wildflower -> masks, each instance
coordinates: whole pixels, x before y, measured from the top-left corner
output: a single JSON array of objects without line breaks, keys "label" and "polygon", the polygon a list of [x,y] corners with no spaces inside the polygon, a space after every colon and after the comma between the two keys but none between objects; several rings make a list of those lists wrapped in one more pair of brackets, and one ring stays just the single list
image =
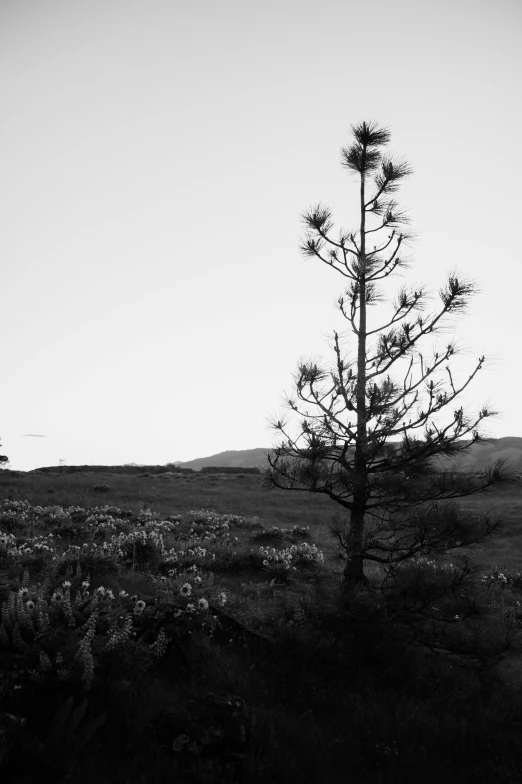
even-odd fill
[{"label": "wildflower", "polygon": [[192,587],[189,583],[185,583],[180,590],[180,593],[184,596],[190,596],[192,591]]},{"label": "wildflower", "polygon": [[176,608],[176,610],[174,610],[173,615],[176,618],[180,616],[182,612],[183,611],[179,608]]},{"label": "wildflower", "polygon": [[194,579],[194,582],[199,585],[200,584],[202,583],[202,578],[200,576],[196,576]]},{"label": "wildflower", "polygon": [[119,593],[119,596],[122,598],[124,598],[129,595],[127,593],[125,590],[121,590]]},{"label": "wildflower", "polygon": [[269,566],[269,561],[266,559],[263,560],[263,565],[265,566]]},{"label": "wildflower", "polygon": [[191,613],[195,612],[195,606],[193,603],[189,603],[186,607],[187,611]]},{"label": "wildflower", "polygon": [[139,600],[136,604],[134,609],[138,612],[142,612],[145,609],[146,605],[144,601],[143,600]]},{"label": "wildflower", "polygon": [[181,735],[180,735],[174,740],[173,745],[173,750],[177,752],[182,751],[184,744],[188,743],[188,739],[187,735],[183,734]]},{"label": "wildflower", "polygon": [[31,600],[29,600],[25,605],[27,610],[34,610],[35,608],[35,603]]},{"label": "wildflower", "polygon": [[64,581],[62,584],[64,588],[69,587],[71,587],[71,582],[69,581]]},{"label": "wildflower", "polygon": [[18,591],[18,595],[23,598],[27,596],[29,593],[29,592],[28,588],[23,588]]},{"label": "wildflower", "polygon": [[205,598],[201,598],[198,602],[198,609],[201,610],[208,610],[208,602]]},{"label": "wildflower", "polygon": [[219,606],[224,606],[227,600],[226,594],[223,592],[219,594],[218,598],[218,602]]}]

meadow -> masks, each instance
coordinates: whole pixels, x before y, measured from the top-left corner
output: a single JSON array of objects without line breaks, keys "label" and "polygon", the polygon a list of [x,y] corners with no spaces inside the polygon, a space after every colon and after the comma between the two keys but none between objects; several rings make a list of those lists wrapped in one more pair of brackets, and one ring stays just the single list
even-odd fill
[{"label": "meadow", "polygon": [[[516,487],[466,499],[461,504],[472,513],[490,508],[500,517],[502,528],[481,544],[466,548],[472,567],[464,592],[450,599],[457,610],[443,632],[474,643],[481,656],[444,654],[410,631],[423,625],[411,610],[400,616],[378,592],[382,572],[370,568],[371,586],[343,599],[338,591],[343,562],[328,528],[339,508],[327,498],[315,494],[262,490],[259,476],[244,474],[107,474],[0,473],[0,597],[3,602],[0,632],[0,761],[9,781],[23,783],[42,780],[128,784],[147,782],[353,782],[357,784],[521,781],[522,667],[519,608],[522,601],[522,491]],[[419,559],[413,570],[426,585],[455,567],[461,554],[457,549],[441,559]],[[457,611],[471,600],[475,611],[468,616]],[[405,569],[400,589],[412,579],[411,570]]]}]

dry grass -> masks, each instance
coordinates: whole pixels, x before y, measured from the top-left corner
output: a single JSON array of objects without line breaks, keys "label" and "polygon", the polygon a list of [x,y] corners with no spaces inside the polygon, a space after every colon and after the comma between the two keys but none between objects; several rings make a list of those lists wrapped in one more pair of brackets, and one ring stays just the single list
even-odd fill
[{"label": "dry grass", "polygon": [[[131,475],[111,474],[108,470],[107,474],[59,474],[51,475],[29,474],[14,476],[0,472],[0,497],[29,501],[34,504],[67,506],[78,505],[86,507],[109,504],[134,510],[148,508],[165,516],[197,509],[204,509],[256,518],[258,525],[266,529],[275,526],[290,528],[296,525],[304,527],[309,526],[313,539],[325,555],[325,566],[337,573],[341,568],[337,546],[328,534],[328,528],[340,507],[324,495],[274,490],[268,492],[261,488],[260,478],[254,475],[216,475],[196,473],[192,475]],[[485,572],[499,570],[515,572],[522,566],[522,488],[501,488],[488,494],[483,494],[462,500],[460,504],[464,510],[478,515],[489,509],[501,517],[502,527],[483,543],[453,551],[470,556],[472,563]],[[242,541],[251,543],[251,534],[243,528],[234,532]],[[103,494],[94,491],[93,486],[107,483],[111,490]],[[256,524],[253,520],[253,532]]]}]

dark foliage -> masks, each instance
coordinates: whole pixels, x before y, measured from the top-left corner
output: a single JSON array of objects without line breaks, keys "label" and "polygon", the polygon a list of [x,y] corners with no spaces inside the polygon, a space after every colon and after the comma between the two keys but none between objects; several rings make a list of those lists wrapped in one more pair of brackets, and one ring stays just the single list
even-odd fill
[{"label": "dark foliage", "polygon": [[[345,578],[346,585],[367,581],[363,565],[369,561],[391,566],[413,557],[478,542],[495,529],[498,522],[488,517],[476,520],[463,517],[453,500],[477,493],[514,478],[502,460],[481,471],[457,471],[455,460],[474,445],[487,440],[481,428],[483,421],[496,414],[486,405],[471,414],[456,402],[486,363],[482,355],[464,375],[450,369],[450,362],[459,351],[454,339],[439,347],[420,348],[429,338],[444,331],[448,318],[463,314],[477,284],[452,271],[439,292],[439,306],[427,312],[428,295],[424,287],[401,287],[385,312],[385,299],[378,286],[393,273],[411,266],[403,251],[413,237],[404,228],[409,221],[392,196],[411,171],[404,161],[396,161],[382,150],[391,137],[388,130],[366,122],[353,127],[354,144],[342,150],[342,164],[359,178],[360,208],[358,231],[341,231],[334,239],[331,210],[318,204],[302,216],[308,231],[301,247],[305,257],[315,257],[347,279],[348,287],[338,301],[339,309],[355,338],[355,360],[350,360],[343,336],[334,331],[332,367],[324,367],[317,361],[301,362],[295,375],[295,397],[286,397],[287,408],[297,416],[298,427],[292,430],[287,420],[279,419],[272,424],[281,439],[271,456],[264,485],[294,491],[321,493],[335,501],[344,511],[331,529],[346,557]],[[370,325],[370,310],[377,304],[380,326]]]}]

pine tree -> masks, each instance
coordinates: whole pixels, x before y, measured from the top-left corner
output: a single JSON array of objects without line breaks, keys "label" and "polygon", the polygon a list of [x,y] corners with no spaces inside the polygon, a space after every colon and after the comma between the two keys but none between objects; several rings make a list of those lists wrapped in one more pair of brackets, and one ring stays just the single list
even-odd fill
[{"label": "pine tree", "polygon": [[[455,402],[485,365],[484,355],[459,382],[449,363],[460,351],[452,339],[441,348],[420,346],[447,326],[448,317],[462,315],[478,286],[452,271],[439,293],[440,303],[429,312],[426,288],[401,286],[394,300],[384,299],[378,284],[411,265],[403,253],[414,237],[405,229],[410,222],[393,197],[402,181],[412,173],[408,164],[385,154],[391,132],[370,122],[352,126],[354,142],[341,150],[342,165],[358,178],[360,193],[359,227],[355,232],[341,230],[335,239],[331,211],[320,204],[302,215],[307,231],[301,249],[305,256],[316,258],[345,277],[349,285],[337,304],[355,339],[356,357],[351,361],[344,348],[344,337],[334,331],[332,348],[336,358],[329,369],[316,362],[300,362],[295,378],[296,397],[286,397],[286,405],[299,419],[299,431],[293,435],[287,419],[272,422],[281,439],[269,461],[265,485],[290,490],[325,494],[345,510],[331,530],[345,555],[344,585],[367,582],[363,565],[370,560],[392,570],[399,561],[480,541],[498,526],[487,516],[479,521],[466,518],[453,500],[479,492],[511,478],[501,460],[484,471],[461,471],[454,459],[477,443],[487,440],[481,429],[482,422],[496,413],[486,406],[471,415]],[[369,323],[374,308],[381,323]],[[392,306],[385,317],[384,302]]]}]

